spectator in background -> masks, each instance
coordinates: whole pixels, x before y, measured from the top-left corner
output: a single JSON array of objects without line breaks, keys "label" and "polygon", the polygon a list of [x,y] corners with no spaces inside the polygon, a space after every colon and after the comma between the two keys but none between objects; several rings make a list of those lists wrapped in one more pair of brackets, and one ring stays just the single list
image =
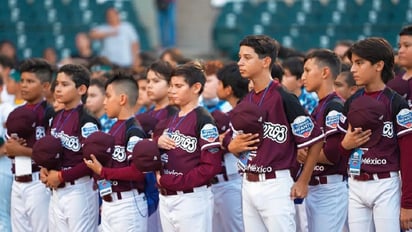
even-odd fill
[{"label": "spectator in background", "polygon": [[358,86],[357,86],[352,73],[349,71],[345,71],[340,73],[337,77],[334,82],[334,88],[338,96],[342,98],[345,101],[351,96],[358,90]]},{"label": "spectator in background", "polygon": [[219,110],[226,113],[232,109],[231,105],[227,101],[219,99],[217,95],[217,89],[219,81],[216,75],[219,70],[223,67],[223,63],[218,60],[212,60],[207,62],[206,62],[204,66],[204,70],[206,78],[206,83],[205,81],[204,89],[201,96],[200,105],[207,109],[211,113],[216,110]]},{"label": "spectator in background", "polygon": [[[9,75],[11,70],[13,69],[14,65],[15,64],[11,58],[5,55],[1,54],[0,55],[0,74],[2,78],[4,86],[7,86],[7,83],[9,79]],[[7,88],[3,88],[2,92],[1,90],[1,95],[0,100],[1,98],[2,102],[6,102],[13,103],[14,101],[14,95],[8,93]]]},{"label": "spectator in background", "polygon": [[146,73],[141,73],[139,74],[135,74],[134,77],[136,80],[138,85],[139,93],[138,98],[136,104],[136,114],[139,114],[152,110],[153,104],[153,103],[150,99],[147,94],[147,88],[148,82]]},{"label": "spectator in background", "polygon": [[288,90],[297,96],[302,106],[311,114],[313,110],[317,105],[317,99],[312,94],[307,92],[303,86],[303,81],[302,83],[301,77],[303,73],[303,59],[299,57],[290,57],[283,61],[282,66],[283,64],[284,73],[281,84]]},{"label": "spectator in background", "polygon": [[22,97],[21,90],[21,76],[20,72],[15,69],[10,70],[9,79],[6,84],[7,92],[13,95],[14,95],[14,107],[20,106],[21,105],[25,103],[25,102]]},{"label": "spectator in background", "polygon": [[43,50],[43,57],[47,62],[53,66],[56,66],[58,61],[58,57],[55,49],[51,47],[48,47]]},{"label": "spectator in background", "polygon": [[87,61],[90,62],[95,56],[94,52],[91,47],[91,42],[89,37],[86,33],[82,32],[81,32],[77,34],[75,40],[76,49],[77,49],[76,53],[72,54],[71,57],[71,58],[78,59],[82,59]]},{"label": "spectator in background", "polygon": [[115,68],[113,64],[105,57],[97,56],[99,57],[95,57],[90,61],[89,66],[88,66],[91,73],[91,79],[103,77],[105,77],[110,74],[111,74],[113,69]]},{"label": "spectator in background", "polygon": [[15,45],[11,41],[7,40],[4,40],[0,42],[0,54],[4,55],[10,58],[13,62],[13,63],[17,64],[18,62],[17,53]]},{"label": "spectator in background", "polygon": [[271,68],[271,73],[272,79],[277,81],[281,83],[282,81],[282,77],[283,79],[284,72],[283,68],[280,63],[276,62],[273,65],[272,70]]},{"label": "spectator in background", "polygon": [[156,0],[157,11],[159,30],[160,40],[162,48],[168,48],[176,46],[176,31],[175,33],[176,27],[176,0]]},{"label": "spectator in background", "polygon": [[167,62],[173,66],[171,67],[175,67],[178,65],[186,63],[189,60],[185,58],[184,57],[181,52],[178,48],[170,48],[165,50],[164,50],[162,54],[160,55],[160,59]]},{"label": "spectator in background", "polygon": [[123,67],[131,67],[138,53],[140,48],[138,35],[136,31],[130,23],[121,21],[119,13],[115,8],[108,8],[106,11],[106,24],[97,27],[92,30],[89,34],[91,39],[96,40],[101,40],[102,44],[101,55],[109,59],[111,62]]},{"label": "spectator in background", "polygon": [[333,51],[340,57],[341,61],[345,63],[350,64],[351,62],[348,58],[346,53],[352,45],[353,43],[353,41],[349,40],[339,40],[341,41],[337,41],[336,43]]}]

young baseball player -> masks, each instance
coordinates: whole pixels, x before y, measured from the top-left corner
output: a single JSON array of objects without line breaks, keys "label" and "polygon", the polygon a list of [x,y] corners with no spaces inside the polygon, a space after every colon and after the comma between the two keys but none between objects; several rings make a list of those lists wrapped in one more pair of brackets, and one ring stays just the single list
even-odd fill
[{"label": "young baseball player", "polygon": [[[321,149],[323,134],[307,114],[295,96],[285,91],[278,82],[272,81],[270,71],[277,54],[277,41],[265,35],[246,36],[240,43],[239,59],[238,64],[241,75],[253,82],[254,90],[245,96],[240,104],[244,101],[255,104],[268,118],[263,122],[264,126],[263,140],[258,139],[259,134],[245,133],[235,135],[228,145],[229,151],[235,154],[246,152],[250,155],[245,165],[244,178],[242,188],[242,202],[245,231],[296,231],[295,212],[293,199],[306,197],[308,189],[308,184],[319,153]],[[308,155],[302,173],[297,181],[293,183],[290,170],[296,162],[296,149],[308,147]],[[232,136],[229,132],[227,136]],[[259,147],[255,144],[259,142]],[[224,139],[224,147],[226,143]]]},{"label": "young baseball player", "polygon": [[345,101],[351,96],[358,90],[358,86],[357,86],[352,73],[349,71],[345,71],[340,73],[337,77],[334,82],[334,88],[336,92],[337,95],[342,98],[343,101]]},{"label": "young baseball player", "polygon": [[158,178],[158,183],[160,190],[160,196],[159,209],[163,231],[191,231],[195,228],[200,231],[212,231],[213,196],[209,187],[211,179],[220,171],[222,155],[218,138],[219,134],[212,117],[204,108],[198,106],[199,102],[199,97],[202,92],[205,81],[204,73],[199,65],[193,63],[189,63],[176,68],[172,75],[170,89],[172,101],[179,107],[180,111],[166,120],[166,130],[159,138],[155,138],[160,148],[168,151],[162,155],[163,167]]},{"label": "young baseball player", "polygon": [[[412,203],[411,192],[412,175],[410,167],[412,162],[410,154],[412,136],[411,131],[412,119],[410,110],[405,100],[399,94],[384,85],[393,77],[394,56],[390,44],[382,38],[367,38],[354,44],[347,53],[352,63],[351,71],[358,86],[364,86],[345,102],[343,113],[340,121],[339,128],[346,132],[341,143],[342,149],[349,157],[349,214],[348,218],[350,231],[399,231],[400,223],[403,229],[412,228]],[[402,191],[398,172],[401,169],[402,179]]]},{"label": "young baseball player", "polygon": [[105,84],[102,78],[98,78],[94,79],[91,79],[89,89],[88,87],[87,94],[87,98],[85,106],[94,117],[98,119],[101,125],[102,129],[102,131],[107,133],[113,125],[115,123],[115,119],[110,119],[105,112],[103,103],[105,98]]},{"label": "young baseball player", "polygon": [[412,51],[411,47],[412,43],[412,25],[408,25],[401,29],[399,34],[398,53],[398,61],[399,65],[403,67],[407,71],[401,75],[396,77],[388,82],[388,86],[397,92],[406,99],[408,103],[410,108],[412,108]]},{"label": "young baseball player", "polygon": [[68,64],[63,66],[58,70],[57,77],[55,81],[55,96],[57,101],[64,104],[64,109],[56,113],[52,121],[50,132],[51,135],[61,140],[63,148],[62,163],[60,170],[51,170],[41,169],[41,178],[47,187],[53,188],[49,211],[49,227],[57,231],[96,231],[98,220],[98,197],[97,193],[93,188],[92,171],[87,167],[83,161],[82,146],[82,141],[91,134],[99,130],[100,125],[97,120],[86,112],[81,101],[83,95],[87,94],[87,89],[89,85],[90,75],[89,71],[81,65]]},{"label": "young baseball player", "polygon": [[134,117],[134,107],[139,94],[137,84],[133,77],[123,73],[116,73],[106,84],[105,110],[109,118],[116,118],[117,120],[109,132],[115,139],[115,146],[111,161],[104,168],[94,155],[91,155],[92,160],[85,160],[85,164],[97,174],[100,178],[97,182],[100,194],[103,200],[102,207],[102,217],[101,222],[103,231],[147,231],[147,219],[148,215],[147,204],[144,192],[144,174],[138,170],[132,163],[130,159],[135,145],[146,136]]},{"label": "young baseball player", "polygon": [[[35,128],[33,136],[34,140],[28,140],[22,143],[16,136],[9,134],[10,138],[7,140],[6,149],[9,156],[14,157],[13,166],[12,170],[14,175],[14,179],[12,188],[11,207],[11,219],[13,231],[48,231],[48,219],[47,214],[49,206],[50,193],[41,182],[39,178],[39,173],[40,167],[31,161],[32,151],[32,147],[35,141],[45,136],[45,132],[48,127],[49,118],[52,117],[53,111],[52,107],[48,105],[44,98],[44,94],[50,86],[52,75],[52,67],[45,60],[34,58],[25,60],[20,66],[21,74],[21,78],[20,82],[21,88],[21,96],[27,103],[16,109],[23,108],[35,115]],[[26,123],[17,121],[12,123]]]},{"label": "young baseball player", "polygon": [[[232,154],[226,151],[222,160],[222,171],[212,179],[212,190],[214,198],[213,219],[213,232],[223,231],[244,231],[242,211],[241,188],[241,177],[238,171],[237,164],[237,158]],[[248,80],[244,78],[240,75],[239,68],[235,62],[222,67],[217,73],[216,76],[218,80],[217,87],[217,96],[222,100],[227,101],[233,109],[237,104],[248,92]],[[216,110],[211,113],[216,122],[220,134],[229,129],[229,123],[230,119],[228,115],[220,111]],[[219,117],[227,117],[227,123],[220,123]]]},{"label": "young baseball player", "polygon": [[[347,216],[347,211],[348,193],[346,181],[346,169],[347,159],[339,154],[338,149],[341,136],[337,128],[343,107],[343,103],[341,99],[333,90],[333,84],[341,69],[341,63],[339,58],[336,54],[329,50],[323,49],[318,49],[310,52],[305,58],[302,79],[304,86],[308,92],[315,92],[319,98],[319,103],[312,113],[311,116],[321,128],[325,134],[323,146],[319,156],[318,162],[313,171],[311,180],[309,183],[309,191],[306,201],[306,207],[308,226],[308,231],[319,232],[333,232],[331,231],[341,232],[345,224]],[[297,159],[303,163],[304,156]]]}]

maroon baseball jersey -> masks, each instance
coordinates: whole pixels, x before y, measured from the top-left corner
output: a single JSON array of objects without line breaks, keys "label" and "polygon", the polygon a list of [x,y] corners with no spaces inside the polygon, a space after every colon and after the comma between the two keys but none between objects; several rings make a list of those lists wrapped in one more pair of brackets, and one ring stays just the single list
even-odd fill
[{"label": "maroon baseball jersey", "polygon": [[181,191],[207,184],[213,176],[217,174],[221,169],[221,159],[222,153],[218,139],[219,134],[213,120],[212,116],[203,107],[198,107],[182,117],[178,117],[178,113],[166,120],[166,132],[170,138],[174,140],[176,145],[176,149],[168,150],[161,158],[164,164],[160,181],[161,186],[167,189],[175,191]]},{"label": "maroon baseball jersey", "polygon": [[[179,110],[174,106],[169,105],[159,110],[152,110],[139,114],[138,113],[135,117],[142,126],[148,138],[151,138],[155,129],[156,125],[157,127],[158,122],[166,119],[174,114]],[[148,125],[146,127],[146,129],[144,125]]]},{"label": "maroon baseball jersey", "polygon": [[68,110],[62,110],[56,113],[52,121],[50,129],[51,135],[61,140],[63,148],[62,165],[62,175],[65,181],[72,181],[86,175],[91,175],[92,173],[90,169],[84,164],[83,159],[82,148],[83,140],[93,133],[99,130],[100,126],[97,120],[86,112],[83,108],[83,105],[80,105],[75,108]]},{"label": "maroon baseball jersey", "polygon": [[363,149],[364,153],[362,157],[361,171],[372,173],[377,173],[393,171],[399,171],[400,165],[400,156],[398,144],[398,139],[412,132],[412,113],[406,101],[398,94],[389,88],[386,88],[382,91],[367,93],[362,89],[358,90],[355,94],[346,101],[344,107],[340,121],[339,126],[340,131],[346,132],[348,125],[346,118],[353,100],[365,94],[376,99],[385,104],[387,110],[382,121],[383,125],[382,137],[378,144],[368,149]]},{"label": "maroon baseball jersey", "polygon": [[[46,102],[48,101],[43,101],[37,104],[26,104],[19,107],[24,107],[33,111],[34,114],[36,114],[37,118],[35,129],[36,136],[35,137],[35,141],[27,141],[27,147],[28,147],[32,148],[35,142],[36,141],[45,136],[46,132],[46,131],[49,127],[49,121],[52,116],[53,118],[54,111],[52,107]],[[40,170],[39,166],[32,160],[32,172],[35,172]],[[15,173],[14,160],[13,158],[12,174],[13,173],[14,174]]]},{"label": "maroon baseball jersey", "polygon": [[127,120],[118,120],[112,127],[109,132],[115,139],[115,145],[111,162],[108,163],[108,166],[102,169],[101,177],[112,181],[112,187],[113,191],[120,192],[138,188],[143,191],[144,187],[144,177],[142,173],[136,169],[134,165],[131,165],[131,160],[133,149],[136,143],[145,138],[145,134],[135,119],[133,117]]},{"label": "maroon baseball jersey", "polygon": [[324,135],[320,129],[312,119],[306,112],[299,102],[296,96],[284,90],[280,84],[276,82],[272,82],[267,89],[258,93],[251,91],[244,97],[242,101],[249,101],[258,105],[261,109],[267,113],[267,119],[264,123],[264,131],[263,140],[256,152],[252,152],[246,167],[245,172],[262,173],[269,173],[277,170],[290,169],[295,167],[296,163],[297,149],[309,146],[323,139]]},{"label": "maroon baseball jersey", "polygon": [[405,80],[401,77],[405,74],[403,73],[400,74],[388,82],[387,85],[390,88],[394,90],[406,100],[410,108],[412,109],[412,78],[408,79],[410,80]]},{"label": "maroon baseball jersey", "polygon": [[318,163],[315,167],[312,176],[321,176],[326,175],[339,174],[346,175],[347,159],[347,157],[340,155],[337,148],[341,140],[341,136],[337,128],[339,123],[340,117],[342,113],[343,107],[343,101],[339,98],[335,92],[333,92],[320,100],[318,106],[313,110],[312,117],[321,128],[325,135],[325,141],[323,145],[323,150],[326,158],[334,164],[330,165]]}]

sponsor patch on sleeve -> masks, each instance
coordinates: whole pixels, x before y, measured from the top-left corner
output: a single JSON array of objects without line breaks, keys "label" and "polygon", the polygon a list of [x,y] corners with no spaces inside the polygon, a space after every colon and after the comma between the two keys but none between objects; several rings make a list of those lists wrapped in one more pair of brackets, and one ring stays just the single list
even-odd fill
[{"label": "sponsor patch on sleeve", "polygon": [[133,136],[131,137],[130,137],[127,143],[126,151],[127,150],[129,152],[133,152],[134,147],[138,142],[142,140],[143,139],[137,136]]},{"label": "sponsor patch on sleeve", "polygon": [[203,126],[200,132],[200,138],[206,141],[211,142],[217,141],[216,140],[219,136],[218,132],[217,127],[209,123]]},{"label": "sponsor patch on sleeve", "polygon": [[311,134],[312,130],[314,129],[314,125],[310,117],[308,116],[298,116],[293,122],[291,125],[292,133],[296,136],[304,138],[308,138]]},{"label": "sponsor patch on sleeve", "polygon": [[97,131],[98,131],[98,126],[95,124],[91,122],[87,122],[86,125],[85,123],[81,129],[81,133],[84,138],[86,138],[93,133]]},{"label": "sponsor patch on sleeve", "polygon": [[405,109],[407,108],[403,109],[396,115],[396,119],[398,124],[399,125],[406,128],[411,128],[412,126],[412,111],[409,109]]},{"label": "sponsor patch on sleeve", "polygon": [[341,113],[335,110],[331,110],[327,115],[325,119],[325,125],[330,128],[337,128],[339,121],[341,117]]}]

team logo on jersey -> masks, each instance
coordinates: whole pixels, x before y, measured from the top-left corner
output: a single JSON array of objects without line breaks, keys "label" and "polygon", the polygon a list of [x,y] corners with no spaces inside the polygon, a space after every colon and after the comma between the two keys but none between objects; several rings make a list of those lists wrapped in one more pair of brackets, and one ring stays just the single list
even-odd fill
[{"label": "team logo on jersey", "polygon": [[98,128],[96,124],[89,122],[87,122],[87,123],[82,126],[84,127],[81,127],[81,133],[84,138],[86,138],[93,133],[99,130],[98,129]]},{"label": "team logo on jersey", "polygon": [[36,140],[38,140],[45,136],[45,128],[42,126],[37,126],[36,129]]},{"label": "team logo on jersey", "polygon": [[384,136],[388,138],[393,138],[394,133],[393,130],[393,123],[389,121],[385,121],[383,127],[382,136]]},{"label": "team logo on jersey", "polygon": [[65,148],[72,151],[77,152],[81,149],[81,144],[77,136],[70,136],[65,134],[64,131],[58,132],[57,133],[55,129],[52,129],[51,133],[54,137],[59,138],[60,138],[62,145]]},{"label": "team logo on jersey", "polygon": [[143,139],[137,136],[132,136],[131,138],[130,136],[128,143],[127,141],[127,146],[126,150],[129,152],[133,152],[134,147],[138,142],[142,140]]},{"label": "team logo on jersey", "polygon": [[168,157],[167,153],[163,153],[163,155],[162,153],[160,157],[162,162],[163,163],[168,163]]},{"label": "team logo on jersey", "polygon": [[331,110],[327,115],[325,119],[325,125],[328,127],[336,129],[339,123],[339,121],[341,117],[341,113],[335,110]]},{"label": "team logo on jersey", "polygon": [[112,158],[117,161],[120,162],[124,162],[126,159],[126,154],[124,146],[115,145],[114,150],[114,152],[112,154]]},{"label": "team logo on jersey", "polygon": [[263,136],[263,138],[268,138],[278,143],[283,143],[286,141],[287,137],[287,127],[283,125],[279,124],[274,124],[270,122],[264,122],[263,127],[264,131]]},{"label": "team logo on jersey", "polygon": [[307,138],[311,135],[312,130],[314,129],[314,125],[310,117],[308,116],[298,116],[293,122],[291,125],[292,133],[298,137]]},{"label": "team logo on jersey", "polygon": [[399,125],[407,128],[411,128],[412,126],[412,111],[409,109],[403,109],[396,115],[397,122]]},{"label": "team logo on jersey", "polygon": [[218,132],[217,127],[209,123],[203,126],[200,132],[200,138],[206,141],[210,142],[214,142],[219,137],[219,133]]},{"label": "team logo on jersey", "polygon": [[196,149],[197,144],[197,140],[195,137],[187,136],[183,134],[182,135],[178,129],[177,131],[176,131],[169,133],[169,137],[175,142],[176,146],[190,153],[193,153]]}]

